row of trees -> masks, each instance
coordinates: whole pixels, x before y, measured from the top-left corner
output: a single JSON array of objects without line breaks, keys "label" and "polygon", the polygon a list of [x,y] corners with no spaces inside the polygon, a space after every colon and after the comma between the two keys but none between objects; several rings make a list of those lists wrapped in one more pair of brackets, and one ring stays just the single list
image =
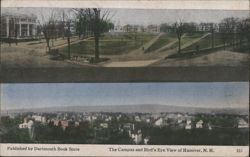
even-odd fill
[{"label": "row of trees", "polygon": [[[192,22],[190,23],[185,23],[181,21],[175,23],[171,25],[166,24],[162,24],[160,28],[162,32],[175,32],[178,40],[178,52],[180,55],[181,51],[181,40],[184,34],[187,33],[193,33],[201,31],[203,32],[207,32],[211,33],[211,47],[214,48],[214,35],[216,31],[219,33],[224,45],[224,50],[227,44],[228,45],[232,45],[234,48],[237,43],[241,48],[243,43],[243,42],[247,40],[248,44],[249,45],[250,45],[250,18],[241,19],[232,17],[230,17],[222,20],[219,24],[211,23],[202,23],[198,25],[198,24]],[[250,47],[249,46],[249,51],[250,51]]]},{"label": "row of trees", "polygon": [[95,42],[95,61],[98,62],[100,53],[99,50],[99,41],[101,34],[108,31],[114,27],[113,23],[111,22],[110,21],[109,17],[110,12],[107,10],[102,10],[98,8],[82,8],[78,9],[74,9],[68,10],[67,11],[68,14],[66,16],[65,11],[55,13],[53,10],[48,18],[45,18],[42,14],[42,21],[44,21],[40,23],[40,28],[43,34],[47,44],[48,51],[50,52],[53,45],[53,39],[56,39],[56,37],[61,36],[64,38],[65,35],[67,37],[68,49],[68,57],[70,60],[70,39],[72,35],[71,28],[72,25],[76,26],[76,32],[80,38],[84,37],[82,38],[88,37],[91,35],[93,35]]}]

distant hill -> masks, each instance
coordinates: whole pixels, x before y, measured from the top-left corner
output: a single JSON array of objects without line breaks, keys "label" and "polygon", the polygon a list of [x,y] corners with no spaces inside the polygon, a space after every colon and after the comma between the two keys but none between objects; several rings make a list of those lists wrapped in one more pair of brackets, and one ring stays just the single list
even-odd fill
[{"label": "distant hill", "polygon": [[[58,107],[36,108],[26,109],[22,109],[8,110],[9,113],[13,113],[34,112],[48,112],[46,113],[53,112],[113,112],[132,113],[137,113],[135,112],[142,113],[151,113],[170,112],[191,113],[219,113],[236,114],[240,114],[244,115],[248,114],[248,110],[247,108],[243,109],[233,108],[202,108],[194,107],[174,106],[162,105],[144,104],[140,104],[138,105],[120,105],[114,106],[116,105],[108,106],[72,106],[68,107],[64,106]],[[1,111],[6,113],[8,111]]]}]

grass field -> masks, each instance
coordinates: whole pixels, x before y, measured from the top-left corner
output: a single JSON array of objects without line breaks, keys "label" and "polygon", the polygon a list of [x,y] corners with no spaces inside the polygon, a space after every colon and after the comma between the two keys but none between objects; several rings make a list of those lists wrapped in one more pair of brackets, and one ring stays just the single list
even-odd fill
[{"label": "grass field", "polygon": [[[181,46],[182,46],[188,43],[189,42],[190,42],[195,39],[201,37],[203,34],[204,36],[204,33],[200,33],[198,32],[196,33],[188,34],[184,34],[186,35],[182,37],[181,42]],[[162,50],[163,51],[165,51],[171,49],[178,48],[178,41],[174,43],[174,44],[167,48]],[[177,40],[177,37],[174,38]]]},{"label": "grass field", "polygon": [[[184,52],[189,51],[196,50],[196,46],[199,46],[199,49],[204,49],[213,47],[212,46],[212,38],[211,34],[206,37],[202,39],[196,43],[193,44],[187,47],[182,50]],[[223,45],[223,41],[221,39],[221,35],[219,33],[215,33],[214,36],[214,47],[216,47],[222,45]]]},{"label": "grass field", "polygon": [[[144,44],[145,43],[151,40],[155,35],[147,33],[125,33],[121,34],[117,34],[119,35],[111,34],[106,34],[101,36],[99,46],[100,50],[100,54],[109,55],[115,55],[127,53],[134,49],[138,48]],[[71,45],[71,53],[74,54],[83,55],[88,54],[86,55],[94,54],[95,50],[95,45],[94,40],[93,38],[88,40],[77,43]],[[64,54],[68,53],[67,52],[67,47],[65,47],[58,50]]]},{"label": "grass field", "polygon": [[163,35],[158,39],[158,40],[147,49],[146,53],[154,51],[162,47],[175,40],[176,38],[176,34],[174,33],[168,33]]}]

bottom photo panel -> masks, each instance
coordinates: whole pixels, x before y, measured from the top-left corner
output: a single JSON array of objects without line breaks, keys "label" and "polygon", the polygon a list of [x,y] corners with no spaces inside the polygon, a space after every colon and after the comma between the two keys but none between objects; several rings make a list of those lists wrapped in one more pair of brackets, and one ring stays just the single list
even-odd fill
[{"label": "bottom photo panel", "polygon": [[54,156],[62,155],[71,156],[170,156],[206,156],[210,155],[221,156],[233,155],[238,156],[249,156],[249,82],[243,82],[183,82],[168,82],[166,83],[49,83],[1,84],[1,91],[0,150],[0,156],[40,156],[44,154]]}]

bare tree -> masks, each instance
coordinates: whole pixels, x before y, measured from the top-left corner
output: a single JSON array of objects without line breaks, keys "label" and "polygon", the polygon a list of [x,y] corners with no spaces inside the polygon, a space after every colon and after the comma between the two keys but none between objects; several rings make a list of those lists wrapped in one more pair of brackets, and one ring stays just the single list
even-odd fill
[{"label": "bare tree", "polygon": [[43,21],[38,21],[42,32],[44,36],[48,50],[48,52],[50,52],[53,45],[50,44],[50,42],[54,35],[55,27],[55,23],[56,15],[54,10],[51,10],[51,11],[47,17],[44,12],[41,11],[41,15],[40,13],[41,19]]},{"label": "bare tree", "polygon": [[222,37],[222,38],[224,45],[224,50],[226,46],[226,43],[228,43],[234,47],[235,45],[235,36],[236,28],[237,20],[239,19],[232,17],[227,18],[223,19],[219,25],[220,26],[220,30]]},{"label": "bare tree", "polygon": [[89,26],[89,31],[90,29],[92,33],[93,32],[95,43],[95,62],[98,62],[99,60],[99,54],[100,56],[99,47],[99,39],[102,33],[106,31],[107,31],[110,22],[109,21],[109,17],[110,13],[109,10],[102,10],[98,8],[88,8],[86,9],[75,9],[75,11],[79,14],[83,16],[86,16],[87,20],[87,26]]},{"label": "bare tree", "polygon": [[71,57],[70,48],[71,44],[70,46],[71,31],[70,29],[71,27],[71,22],[73,21],[69,20],[66,22],[66,29],[67,27],[66,32],[67,39],[68,49],[68,59],[72,58]]},{"label": "bare tree", "polygon": [[178,52],[180,55],[181,51],[181,39],[184,33],[184,25],[180,20],[179,22],[175,22],[173,25],[174,29],[178,39]]},{"label": "bare tree", "polygon": [[215,25],[214,23],[211,23],[210,26],[211,40],[211,46],[213,50],[214,46],[214,35],[215,27],[214,29]]},{"label": "bare tree", "polygon": [[248,49],[250,54],[250,18],[249,17],[243,20],[242,21],[243,29],[242,27],[243,33],[248,42]]}]

